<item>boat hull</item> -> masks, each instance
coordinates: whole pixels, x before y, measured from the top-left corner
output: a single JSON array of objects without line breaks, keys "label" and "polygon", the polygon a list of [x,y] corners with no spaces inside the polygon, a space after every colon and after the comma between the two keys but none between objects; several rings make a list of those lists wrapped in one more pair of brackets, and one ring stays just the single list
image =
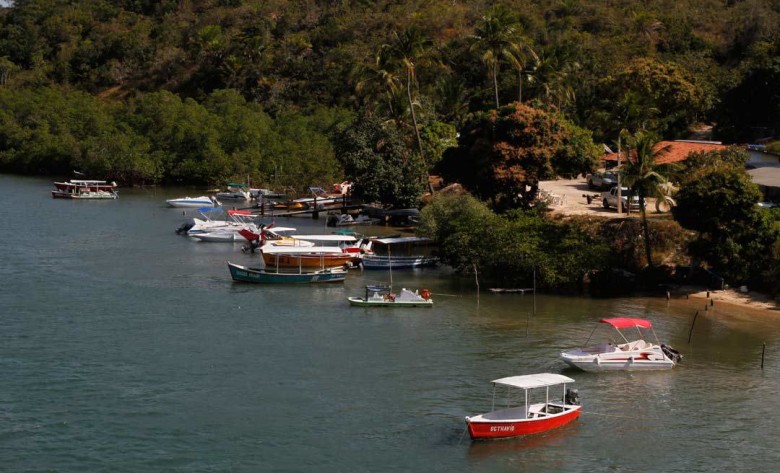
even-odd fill
[{"label": "boat hull", "polygon": [[347,266],[351,266],[354,258],[354,256],[346,253],[342,254],[310,255],[278,254],[268,253],[261,253],[267,268],[273,268],[277,267],[284,268],[300,268],[312,269],[331,268]]},{"label": "boat hull", "polygon": [[409,269],[421,267],[435,266],[438,262],[438,258],[425,256],[392,256],[392,257],[372,255],[364,255],[362,262],[364,269]]},{"label": "boat hull", "polygon": [[193,198],[186,197],[184,198],[171,199],[165,201],[169,206],[177,208],[205,208],[216,207],[220,204],[205,196]]},{"label": "boat hull", "polygon": [[228,262],[228,265],[231,276],[234,281],[266,284],[298,284],[319,283],[342,282],[346,279],[346,272],[342,270],[326,270],[308,273],[296,273],[268,272],[264,269],[250,268]]},{"label": "boat hull", "polygon": [[424,301],[374,301],[369,298],[369,300],[358,297],[349,297],[348,300],[351,306],[366,307],[433,307],[433,301],[429,299]]},{"label": "boat hull", "polygon": [[76,199],[94,200],[97,199],[116,199],[117,195],[115,191],[75,191],[77,192],[54,190],[51,192],[53,198]]},{"label": "boat hull", "polygon": [[676,364],[669,360],[651,360],[644,358],[631,356],[618,358],[607,358],[595,356],[591,357],[575,357],[567,356],[564,352],[561,356],[562,361],[573,367],[589,372],[626,371],[659,370],[664,370],[673,368]]},{"label": "boat hull", "polygon": [[581,407],[577,406],[572,409],[556,415],[538,418],[528,419],[498,420],[482,420],[476,421],[469,418],[466,419],[469,432],[472,439],[488,439],[507,438],[542,433],[563,426],[577,419],[580,415]]}]

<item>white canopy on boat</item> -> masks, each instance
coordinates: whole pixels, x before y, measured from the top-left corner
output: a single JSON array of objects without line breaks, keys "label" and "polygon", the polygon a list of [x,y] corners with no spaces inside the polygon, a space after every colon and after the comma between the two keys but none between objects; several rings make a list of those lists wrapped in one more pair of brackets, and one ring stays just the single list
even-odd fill
[{"label": "white canopy on boat", "polygon": [[292,238],[297,239],[309,241],[323,241],[346,242],[353,242],[357,241],[356,237],[349,235],[327,234],[322,235],[291,235]]},{"label": "white canopy on boat", "polygon": [[432,240],[428,238],[422,237],[397,237],[393,238],[381,238],[373,240],[374,242],[383,244],[387,244],[414,243],[425,243],[432,242]]},{"label": "white canopy on boat", "polygon": [[559,374],[545,373],[535,374],[518,376],[514,376],[497,379],[492,381],[494,384],[498,384],[525,389],[537,388],[567,383],[572,383],[576,381],[573,379]]},{"label": "white canopy on boat", "polygon": [[343,251],[338,246],[267,246],[265,245],[261,247],[261,252],[268,254],[301,254],[305,255],[316,254],[343,254]]}]

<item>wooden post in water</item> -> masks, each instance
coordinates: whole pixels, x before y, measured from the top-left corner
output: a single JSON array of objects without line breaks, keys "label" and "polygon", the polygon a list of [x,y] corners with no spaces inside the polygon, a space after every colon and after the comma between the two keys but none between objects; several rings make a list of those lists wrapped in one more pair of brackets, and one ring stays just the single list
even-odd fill
[{"label": "wooden post in water", "polygon": [[692,324],[689,331],[688,344],[690,344],[692,333],[696,320],[697,317],[699,313],[699,311],[697,311],[693,319]]},{"label": "wooden post in water", "polygon": [[764,341],[762,349],[761,364],[761,368],[763,371],[764,365],[764,361],[766,344]]},{"label": "wooden post in water", "polygon": [[312,213],[312,218],[314,219],[318,219],[317,202],[317,196],[315,193],[313,200],[313,207],[314,211]]},{"label": "wooden post in water", "polygon": [[536,313],[536,276],[535,265],[533,265],[533,314],[535,317]]},{"label": "wooden post in water", "polygon": [[476,263],[473,263],[473,267],[475,275],[475,279],[477,290],[477,298],[479,302],[480,291],[480,287],[478,277],[478,271]]}]

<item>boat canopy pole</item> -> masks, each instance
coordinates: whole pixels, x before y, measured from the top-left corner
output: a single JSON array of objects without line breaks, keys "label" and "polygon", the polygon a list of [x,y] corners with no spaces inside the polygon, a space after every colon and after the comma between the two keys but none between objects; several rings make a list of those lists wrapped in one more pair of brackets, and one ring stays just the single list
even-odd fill
[{"label": "boat canopy pole", "polygon": [[587,340],[584,345],[585,346],[587,347],[589,342],[596,330],[599,326],[597,323],[591,332]]},{"label": "boat canopy pole", "polygon": [[528,389],[526,389],[524,390],[525,394],[525,407],[526,417],[528,414],[528,407],[529,409],[528,402]]},{"label": "boat canopy pole", "polygon": [[651,327],[651,332],[652,332],[658,346],[659,344],[660,346],[660,342],[655,332],[653,327]]},{"label": "boat canopy pole", "polygon": [[[629,342],[626,338],[618,328],[615,328],[616,330],[620,335],[626,343],[630,343]],[[640,333],[640,337],[641,339],[641,335]]]}]

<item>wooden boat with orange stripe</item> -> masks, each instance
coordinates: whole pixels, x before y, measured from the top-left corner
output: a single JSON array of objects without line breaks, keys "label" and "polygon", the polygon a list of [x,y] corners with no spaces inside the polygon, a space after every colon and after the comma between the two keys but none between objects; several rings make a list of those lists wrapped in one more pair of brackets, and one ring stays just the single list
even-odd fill
[{"label": "wooden boat with orange stripe", "polygon": [[287,246],[273,247],[263,246],[260,251],[267,268],[292,268],[319,269],[341,267],[351,267],[355,258],[354,254],[343,251],[341,248],[333,246],[323,246],[301,247]]}]

